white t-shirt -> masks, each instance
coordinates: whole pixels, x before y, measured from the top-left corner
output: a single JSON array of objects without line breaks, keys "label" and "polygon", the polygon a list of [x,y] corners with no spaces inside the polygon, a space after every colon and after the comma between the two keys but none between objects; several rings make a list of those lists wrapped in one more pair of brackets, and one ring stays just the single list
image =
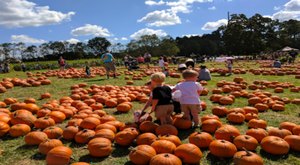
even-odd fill
[{"label": "white t-shirt", "polygon": [[180,90],[181,91],[180,104],[201,104],[198,92],[199,90],[203,90],[203,88],[200,83],[191,81],[185,81],[187,82],[182,82],[176,85],[175,88],[176,90]]},{"label": "white t-shirt", "polygon": [[160,60],[159,61],[159,67],[164,67],[164,60],[162,59]]}]

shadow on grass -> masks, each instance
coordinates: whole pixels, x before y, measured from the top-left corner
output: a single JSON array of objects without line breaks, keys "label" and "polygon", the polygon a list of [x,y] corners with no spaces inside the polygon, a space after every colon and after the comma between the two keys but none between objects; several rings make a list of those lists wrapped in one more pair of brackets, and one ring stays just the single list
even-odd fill
[{"label": "shadow on grass", "polygon": [[18,147],[17,149],[18,151],[25,150],[32,150],[38,148],[38,146],[36,145],[28,145],[24,144],[24,145]]},{"label": "shadow on grass", "polygon": [[74,142],[73,141],[70,145],[70,147],[75,148],[79,148],[84,147],[88,144],[81,144]]},{"label": "shadow on grass", "polygon": [[210,164],[213,165],[230,165],[232,163],[232,159],[230,158],[219,158],[215,156],[210,153],[209,152],[206,158],[209,162],[210,160]]},{"label": "shadow on grass", "polygon": [[33,155],[32,154],[31,159],[38,160],[45,160],[46,159],[46,155],[44,155],[40,153],[37,153]]},{"label": "shadow on grass", "polygon": [[124,165],[134,165],[131,161],[127,161]]},{"label": "shadow on grass", "polygon": [[265,158],[275,161],[282,159],[286,159],[290,156],[288,154],[284,155],[273,155],[266,152],[262,149],[260,151],[260,155]]},{"label": "shadow on grass", "polygon": [[297,151],[290,150],[289,154],[293,155],[295,157],[300,158],[300,152],[295,152]]},{"label": "shadow on grass", "polygon": [[81,162],[85,162],[98,163],[104,161],[107,157],[100,158],[94,157],[88,154],[86,155],[85,155],[79,158],[80,163]]},{"label": "shadow on grass", "polygon": [[180,140],[183,140],[189,137],[190,135],[191,134],[196,131],[201,131],[194,128],[190,128],[192,129],[184,130],[178,130],[178,138],[179,136]]},{"label": "shadow on grass", "polygon": [[124,113],[118,111],[116,111],[112,113],[114,114],[112,115],[123,115]]},{"label": "shadow on grass", "polygon": [[112,157],[120,157],[127,156],[130,152],[130,151],[127,147],[123,147],[119,145],[115,144],[117,145],[114,146],[115,148],[111,154]]},{"label": "shadow on grass", "polygon": [[[107,79],[101,78],[99,79],[92,79],[84,80],[84,82],[98,82],[102,81],[107,80]],[[108,79],[108,80],[109,80],[110,79]]]}]

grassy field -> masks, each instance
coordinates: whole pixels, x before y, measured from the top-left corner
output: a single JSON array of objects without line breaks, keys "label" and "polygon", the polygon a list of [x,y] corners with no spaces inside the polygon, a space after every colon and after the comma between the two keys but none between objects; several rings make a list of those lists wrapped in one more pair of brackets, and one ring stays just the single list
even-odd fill
[{"label": "grassy field", "polygon": [[[29,97],[38,99],[42,93],[48,92],[52,94],[52,99],[58,99],[64,96],[70,95],[70,86],[79,83],[84,82],[90,85],[95,84],[100,85],[104,85],[108,84],[122,86],[126,85],[126,81],[124,79],[124,75],[122,75],[116,79],[112,79],[106,80],[105,77],[98,77],[91,79],[59,79],[55,77],[51,77],[52,83],[51,85],[36,87],[27,87],[29,88],[16,87],[3,94],[0,94],[0,100],[9,97],[14,97],[21,101]],[[26,146],[23,137],[17,138],[12,138],[7,136],[0,138],[0,165],[24,165],[45,164],[45,156],[38,153],[38,146]],[[123,148],[118,146],[114,146],[114,150],[110,156],[106,158],[94,158],[88,155],[87,145],[79,145],[74,142],[71,142],[62,140],[65,146],[71,147],[73,151],[73,158],[72,162],[84,161],[93,164],[113,165],[122,164],[131,164],[128,157],[129,152],[130,152],[128,148]],[[268,126],[278,127],[280,122],[288,121],[300,124],[300,118],[298,114],[300,111],[300,106],[292,104],[286,104],[286,110],[282,112],[275,112],[271,110],[267,112],[259,114],[259,118],[266,120],[268,122]],[[242,77],[250,84],[255,80],[263,80],[285,82],[290,82],[297,86],[300,86],[300,81],[291,76],[256,76],[250,73],[242,75],[220,76],[217,73],[212,75],[212,81],[210,81],[206,87],[211,90],[216,87],[216,83],[221,80],[233,81],[233,78],[238,76]],[[255,152],[263,157],[265,164],[272,165],[278,164],[285,165],[300,165],[300,153],[290,151],[288,155],[280,156],[273,156],[263,151],[258,147]],[[200,164],[218,164],[220,165],[233,164],[231,159],[219,159],[209,154],[209,150],[202,150],[203,154]],[[129,122],[133,120],[133,116],[132,113],[122,114],[114,114],[115,109],[109,109],[105,108],[104,110],[109,114],[115,115],[117,119],[123,122]],[[201,96],[201,100],[207,102],[207,109],[200,113],[200,116],[213,113],[211,111],[212,106],[219,105],[208,101],[211,95],[211,91],[208,96]],[[179,136],[184,143],[188,142],[188,136],[195,131],[201,131],[198,127],[196,130],[179,131]],[[291,93],[289,90],[285,89],[284,93],[276,94],[281,97],[287,97],[291,99],[300,97],[300,93]],[[247,106],[247,99],[243,98],[237,98],[234,104],[227,107],[242,107]],[[0,78],[11,77],[26,77],[25,73],[19,72],[13,72],[8,74],[1,74]],[[244,68],[258,68],[259,66],[254,63],[240,63],[239,65]],[[244,134],[247,129],[247,123],[240,125],[234,125]],[[171,78],[167,78],[166,83],[174,85],[179,81],[179,79]],[[134,101],[132,111],[140,109],[143,105]],[[143,80],[135,81],[135,85],[142,85],[150,78],[146,76]],[[208,64],[208,67],[224,67],[224,64]],[[38,102],[39,106],[49,100],[39,100]],[[228,123],[226,118],[222,118],[222,123]],[[58,126],[64,127],[68,121],[66,121]],[[270,88],[265,91],[274,92]]]}]

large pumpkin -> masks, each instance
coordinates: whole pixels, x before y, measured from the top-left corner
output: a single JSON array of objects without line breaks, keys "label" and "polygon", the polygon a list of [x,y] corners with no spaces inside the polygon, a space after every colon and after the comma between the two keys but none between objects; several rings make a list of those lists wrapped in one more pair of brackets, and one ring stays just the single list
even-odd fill
[{"label": "large pumpkin", "polygon": [[155,150],[157,154],[164,153],[173,153],[175,151],[176,147],[176,145],[174,143],[167,140],[158,140],[154,142],[151,145]]},{"label": "large pumpkin", "polygon": [[265,129],[267,126],[267,122],[265,120],[259,119],[251,119],[248,123],[248,127],[251,128],[261,128]]},{"label": "large pumpkin", "polygon": [[172,135],[166,134],[168,135],[160,135],[158,136],[158,140],[167,140],[173,143],[177,146],[181,145],[182,144],[181,141],[178,136]]},{"label": "large pumpkin", "polygon": [[182,163],[180,159],[176,156],[172,154],[166,153],[161,153],[163,154],[159,154],[151,158],[149,165],[182,165]]},{"label": "large pumpkin", "polygon": [[228,109],[225,107],[217,106],[212,108],[212,113],[217,116],[220,117],[226,116],[227,114]]},{"label": "large pumpkin", "polygon": [[34,127],[38,129],[44,129],[48,127],[56,125],[55,124],[55,122],[52,118],[48,117],[41,117],[43,118],[38,118],[38,119],[34,121]]},{"label": "large pumpkin", "polygon": [[31,129],[28,125],[24,124],[15,124],[17,125],[13,125],[10,129],[9,132],[10,136],[15,137],[23,136],[30,132],[31,130]]},{"label": "large pumpkin", "polygon": [[73,140],[76,134],[79,132],[79,128],[76,126],[70,126],[66,127],[63,131],[63,134],[62,135],[64,139],[69,140]]},{"label": "large pumpkin", "polygon": [[286,137],[284,136],[292,135],[292,134],[289,130],[285,129],[275,128],[270,128],[268,131],[269,136],[276,136],[282,138]]},{"label": "large pumpkin", "polygon": [[0,137],[4,136],[10,129],[10,126],[8,124],[1,121],[0,122]]},{"label": "large pumpkin", "polygon": [[43,130],[44,133],[46,133],[49,139],[56,139],[62,136],[63,132],[63,131],[60,127],[56,126],[50,126]]},{"label": "large pumpkin", "polygon": [[140,135],[136,138],[136,141],[137,145],[151,145],[155,140],[156,142],[157,136],[155,134],[151,133],[147,132],[149,133],[144,133]]},{"label": "large pumpkin", "polygon": [[47,154],[46,159],[47,165],[65,165],[69,163],[72,154],[72,150],[68,147],[62,146],[58,146],[50,150]]},{"label": "large pumpkin", "polygon": [[228,141],[224,140],[214,140],[214,141],[210,143],[209,148],[211,154],[218,157],[222,158],[233,157],[234,155],[237,151],[237,149],[235,145]]},{"label": "large pumpkin", "polygon": [[143,132],[150,132],[155,133],[155,130],[159,125],[153,122],[149,121],[145,121],[143,122],[139,125],[139,128],[142,133]]},{"label": "large pumpkin", "polygon": [[95,135],[95,131],[86,129],[79,131],[75,136],[75,138],[74,136],[76,142],[79,143],[84,144],[89,142]]},{"label": "large pumpkin", "polygon": [[273,136],[268,136],[263,139],[262,138],[261,145],[262,149],[267,152],[274,155],[283,155],[288,153],[290,148],[289,144],[283,139],[279,137]]},{"label": "large pumpkin", "polygon": [[38,131],[33,131],[35,132],[31,132],[26,135],[24,139],[26,144],[29,145],[38,145],[43,142],[47,140],[48,138],[46,133]]},{"label": "large pumpkin", "polygon": [[242,124],[244,122],[245,118],[245,117],[242,113],[234,112],[227,115],[227,120],[232,123],[237,124]]},{"label": "large pumpkin", "polygon": [[252,128],[246,131],[246,135],[247,135],[254,137],[258,142],[262,142],[260,141],[267,136],[268,136],[268,132],[265,130],[261,128]]},{"label": "large pumpkin", "polygon": [[236,127],[229,125],[223,125],[223,126],[216,130],[215,134],[215,138],[218,139],[223,139],[229,141],[233,141],[233,138],[238,136],[239,134],[240,136],[240,132]]},{"label": "large pumpkin", "polygon": [[247,150],[253,151],[257,148],[258,144],[258,142],[254,137],[247,135],[240,135],[236,137],[235,136],[233,143],[236,145],[237,149],[241,150],[245,148]]},{"label": "large pumpkin", "polygon": [[115,141],[118,145],[125,146],[129,146],[135,139],[138,135],[139,134],[137,130],[138,129],[132,128],[127,128],[122,131],[118,132],[115,137]]},{"label": "large pumpkin", "polygon": [[210,143],[213,141],[213,137],[208,133],[204,132],[196,132],[192,133],[189,137],[189,141],[190,143],[195,145],[200,148],[208,148]]},{"label": "large pumpkin", "polygon": [[263,164],[263,159],[258,155],[252,152],[248,151],[239,151],[234,154],[233,161],[235,165],[263,165],[264,163]]},{"label": "large pumpkin", "polygon": [[223,125],[222,124],[219,120],[213,119],[209,119],[204,121],[203,120],[201,127],[202,130],[209,133],[213,133],[219,128]]},{"label": "large pumpkin", "polygon": [[84,119],[83,120],[80,124],[80,128],[81,127],[84,129],[89,129],[93,130],[94,129],[100,124],[100,120],[94,117],[88,117]]},{"label": "large pumpkin", "polygon": [[131,162],[137,165],[145,165],[149,164],[150,161],[152,157],[154,157],[156,154],[156,152],[154,148],[148,145],[139,145],[135,148],[131,149],[130,153],[129,154],[129,158]]},{"label": "large pumpkin", "polygon": [[30,127],[33,126],[34,123],[36,119],[36,117],[32,115],[32,113],[26,110],[18,110],[13,113],[12,112],[11,118],[11,122],[13,125],[18,124],[26,124],[30,126]]},{"label": "large pumpkin", "polygon": [[95,129],[96,133],[98,130],[105,129],[109,129],[113,131],[115,134],[117,131],[116,127],[110,124],[105,123],[103,124],[98,125]]},{"label": "large pumpkin", "polygon": [[112,151],[112,145],[110,140],[105,138],[98,137],[93,139],[88,143],[88,148],[90,155],[94,156],[95,157],[105,157],[110,155]]},{"label": "large pumpkin", "polygon": [[173,124],[176,128],[184,130],[189,129],[192,127],[192,121],[190,120],[185,119],[181,117],[175,116],[174,121],[173,119]]},{"label": "large pumpkin", "polygon": [[300,150],[300,136],[298,135],[289,135],[284,138],[284,139],[289,145],[291,149],[299,152]]},{"label": "large pumpkin", "polygon": [[189,143],[187,144],[183,144],[177,147],[174,152],[174,155],[178,157],[182,160],[183,163],[190,164],[195,164],[200,162],[202,156],[202,152],[201,151],[196,145]]},{"label": "large pumpkin", "polygon": [[122,103],[118,105],[117,106],[117,111],[120,112],[124,113],[129,112],[132,107],[130,106],[131,105],[126,102],[123,103]]},{"label": "large pumpkin", "polygon": [[281,124],[280,122],[279,128],[282,129],[286,129],[290,131],[291,132],[292,132],[294,127],[298,125],[297,124],[290,122],[282,122]]},{"label": "large pumpkin", "polygon": [[49,139],[39,144],[39,152],[45,155],[52,149],[58,146],[63,146],[63,144],[60,140],[56,139]]},{"label": "large pumpkin", "polygon": [[166,134],[172,135],[176,135],[178,134],[178,130],[173,125],[165,124],[166,125],[161,125],[158,127],[157,127],[155,131],[156,135],[168,135]]},{"label": "large pumpkin", "polygon": [[97,131],[96,132],[96,133],[94,137],[96,137],[94,138],[98,137],[106,138],[113,142],[115,137],[115,134],[112,130],[108,129],[102,129]]}]

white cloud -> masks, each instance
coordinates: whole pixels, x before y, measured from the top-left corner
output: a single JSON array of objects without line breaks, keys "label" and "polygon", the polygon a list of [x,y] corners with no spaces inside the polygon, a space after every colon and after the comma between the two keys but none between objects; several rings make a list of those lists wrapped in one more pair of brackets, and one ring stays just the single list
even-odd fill
[{"label": "white cloud", "polygon": [[186,37],[190,38],[191,37],[200,36],[201,38],[202,34],[185,34],[187,35],[182,35],[182,37]]},{"label": "white cloud", "polygon": [[39,6],[35,3],[27,1],[28,0],[0,0],[0,26],[9,27],[9,28],[16,27],[40,26],[46,25],[57,24],[62,22],[63,21],[70,20],[71,16],[75,14],[75,12],[62,13],[62,12],[52,10],[51,11],[49,6]]},{"label": "white cloud", "polygon": [[122,37],[121,40],[124,41],[129,40],[125,37]]},{"label": "white cloud", "polygon": [[284,21],[292,19],[300,20],[300,0],[291,0],[284,5],[284,9],[281,10],[277,12],[272,15],[272,19],[278,19],[280,21]]},{"label": "white cloud", "polygon": [[79,27],[75,29],[72,30],[71,33],[73,36],[90,36],[88,35],[103,37],[109,37],[113,35],[109,32],[109,30],[100,26],[88,24],[84,25],[86,26]]},{"label": "white cloud", "polygon": [[219,27],[223,25],[227,25],[227,21],[228,23],[227,19],[222,19],[220,20],[219,20],[215,22],[209,22],[205,23],[203,27],[200,29],[205,30],[215,30]]},{"label": "white cloud", "polygon": [[75,44],[81,41],[79,40],[74,38],[70,38],[72,39],[66,40],[66,41],[72,44]]},{"label": "white cloud", "polygon": [[216,7],[214,6],[210,7],[209,6],[208,10],[216,10]]},{"label": "white cloud", "polygon": [[273,9],[274,10],[276,11],[281,9],[281,7],[279,6],[274,6]]},{"label": "white cloud", "polygon": [[172,10],[171,11],[176,13],[178,12],[187,13],[193,12],[190,9],[192,4],[195,3],[200,3],[213,2],[213,0],[179,0],[177,1],[170,1],[166,2],[166,6],[167,5],[172,7],[168,10]]},{"label": "white cloud", "polygon": [[45,43],[46,41],[41,39],[37,39],[30,37],[26,35],[12,35],[11,38],[12,42],[17,43],[21,42],[29,44],[38,44]]},{"label": "white cloud", "polygon": [[172,25],[181,24],[181,21],[179,17],[174,13],[165,11],[166,10],[157,11],[157,10],[152,12],[147,14],[147,15],[137,21],[140,22],[145,22],[149,23],[146,25],[151,26],[158,26],[156,27]]},{"label": "white cloud", "polygon": [[142,29],[136,32],[131,35],[130,34],[130,38],[137,40],[140,39],[141,36],[146,35],[151,35],[155,34],[159,37],[163,37],[167,36],[167,33],[162,30],[155,30],[147,28],[143,28],[145,29]]},{"label": "white cloud", "polygon": [[161,0],[158,2],[151,0],[146,0],[145,3],[145,4],[150,6],[159,5],[163,5],[166,3],[162,0]]}]

